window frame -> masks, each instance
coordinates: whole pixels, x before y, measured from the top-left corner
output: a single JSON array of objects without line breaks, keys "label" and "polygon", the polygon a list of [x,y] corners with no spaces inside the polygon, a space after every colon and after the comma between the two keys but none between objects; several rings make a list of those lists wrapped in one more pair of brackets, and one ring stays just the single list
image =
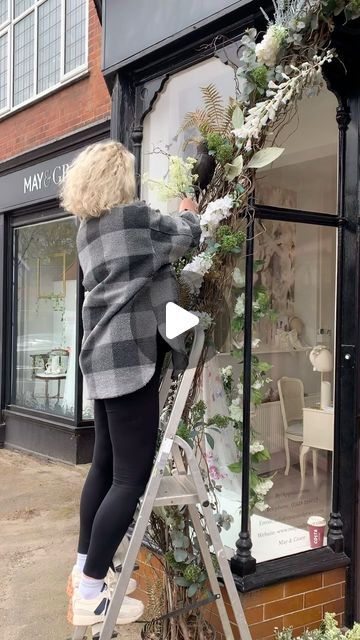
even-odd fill
[{"label": "window frame", "polygon": [[[89,47],[89,0],[85,0],[85,58],[84,63],[73,70],[69,72],[65,72],[66,1],[67,0],[60,0],[61,4],[60,47],[60,81],[43,91],[37,91],[38,81],[38,17],[39,7],[49,0],[33,0],[33,5],[14,18],[14,0],[8,0],[8,18],[0,27],[0,37],[8,32],[7,99],[7,104],[5,108],[0,109],[0,120],[5,116],[16,112],[54,92],[65,86],[74,80],[82,76],[88,72]],[[15,25],[31,13],[34,13],[34,29],[35,33],[34,44],[34,62],[33,79],[34,95],[27,99],[16,105],[13,104],[14,76],[14,31]]]},{"label": "window frame", "polygon": [[[357,344],[357,338],[343,311],[344,297],[348,304],[354,299],[354,279],[346,278],[349,269],[348,265],[356,259],[355,253],[345,259],[344,246],[350,242],[350,251],[355,251],[353,213],[350,205],[346,205],[346,194],[352,192],[345,170],[348,159],[348,148],[356,146],[356,132],[348,135],[349,144],[345,144],[349,110],[345,99],[334,90],[339,105],[333,118],[338,127],[338,200],[335,214],[277,208],[253,203],[256,217],[275,217],[275,209],[281,219],[310,224],[318,224],[337,228],[337,262],[336,357],[339,364],[335,395],[338,400],[335,412],[334,463],[332,512],[330,518],[332,537],[332,545],[256,564],[251,562],[251,539],[248,531],[242,532],[237,544],[238,551],[231,560],[231,568],[240,591],[247,591],[299,575],[310,575],[316,571],[316,565],[326,571],[341,566],[351,565],[351,573],[355,569],[353,532],[355,513],[354,487],[349,491],[349,484],[341,457],[353,454],[355,444],[353,432],[350,439],[350,429],[356,418],[356,409],[353,399],[353,391],[356,381],[349,368],[354,367],[354,357],[347,361],[345,373],[342,363],[349,349],[344,342]],[[140,187],[143,122],[166,85],[166,81],[176,73],[191,67],[215,55],[225,64],[231,64],[232,52],[245,27],[250,26],[249,20],[240,18],[238,22],[222,28],[223,43],[230,34],[232,43],[202,49],[199,45],[205,41],[206,35],[194,35],[191,42],[174,46],[170,55],[166,50],[153,61],[139,60],[134,67],[116,72],[113,80],[111,129],[118,139],[131,148],[135,156],[137,181]],[[347,601],[347,614],[351,616],[352,606],[350,601],[353,596],[349,593]],[[250,562],[242,561],[242,552],[250,556]],[[340,423],[340,416],[350,427],[346,430]],[[213,30],[208,35],[208,41],[213,41]],[[345,395],[348,406],[345,412],[343,407]],[[247,340],[251,350],[251,331]],[[351,469],[355,470],[354,458]]]}]

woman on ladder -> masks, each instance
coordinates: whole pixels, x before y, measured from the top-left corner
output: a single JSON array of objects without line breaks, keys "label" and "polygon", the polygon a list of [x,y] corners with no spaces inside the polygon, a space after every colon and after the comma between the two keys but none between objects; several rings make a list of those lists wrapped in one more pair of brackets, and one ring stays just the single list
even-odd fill
[{"label": "woman on ladder", "polygon": [[[186,197],[181,203],[179,216],[164,215],[135,199],[134,156],[120,143],[111,140],[88,146],[73,162],[63,183],[61,198],[63,208],[81,219],[77,235],[77,247],[85,292],[82,314],[84,332],[79,361],[88,397],[94,401],[95,440],[92,464],[83,487],[80,503],[80,528],[76,562],[69,577],[67,591],[69,598],[68,621],[77,626],[88,626],[103,622],[115,584],[115,574],[111,566],[114,555],[132,520],[139,499],[145,490],[153,465],[159,421],[159,380],[165,352],[172,350],[173,379],[187,367],[187,357],[182,336],[167,340],[165,332],[165,308],[167,301],[178,302],[178,288],[171,264],[199,243],[201,231],[195,203]],[[141,601],[126,596],[116,624],[126,624],[141,618],[144,607]],[[127,591],[129,595],[136,587],[136,581],[131,579]]]}]

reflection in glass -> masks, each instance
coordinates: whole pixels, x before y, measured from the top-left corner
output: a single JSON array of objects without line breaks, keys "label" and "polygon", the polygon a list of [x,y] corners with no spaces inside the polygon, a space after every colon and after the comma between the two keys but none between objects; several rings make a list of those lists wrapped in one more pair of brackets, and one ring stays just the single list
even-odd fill
[{"label": "reflection in glass", "polygon": [[317,97],[304,98],[299,102],[297,115],[277,134],[269,137],[269,144],[285,148],[285,152],[274,164],[258,172],[256,183],[256,200],[259,204],[324,213],[337,214],[337,162],[338,130],[335,117],[337,105],[335,95],[323,89]]},{"label": "reflection in glass", "polygon": [[[260,562],[308,550],[310,543],[307,521],[311,516],[328,520],[331,509],[334,410],[333,405],[334,375],[333,365],[336,291],[336,229],[282,221],[256,221],[255,232],[254,263],[252,418],[252,455],[264,447],[270,452],[270,459],[251,464],[268,491],[259,497],[251,516],[252,555]],[[228,465],[237,459],[233,433],[228,429],[214,436],[214,449],[207,448],[208,459],[221,487],[218,497],[220,509],[229,513],[234,519],[229,528],[221,533],[227,550],[234,549],[240,527],[241,491],[241,474],[230,472]],[[235,384],[242,376],[242,359],[222,351],[206,364],[203,382],[203,396],[212,415],[216,412],[226,414],[225,389],[219,371],[231,365]],[[233,304],[244,292],[245,255],[237,260],[238,275]],[[268,312],[263,318],[258,311],[259,292],[266,292]],[[234,346],[242,347],[243,334],[232,331],[231,341]],[[255,367],[264,371],[264,380],[261,384]],[[243,411],[240,405],[239,420]]]},{"label": "reflection in glass", "polygon": [[328,521],[331,508],[332,482],[332,458],[334,426],[333,389],[333,356],[334,350],[336,259],[336,229],[279,221],[262,221],[263,227],[257,224],[254,257],[259,261],[254,284],[263,286],[269,294],[274,316],[273,320],[263,319],[254,324],[254,340],[253,357],[270,365],[269,376],[271,380],[262,390],[262,402],[255,408],[253,424],[257,439],[268,448],[272,459],[259,465],[259,472],[273,481],[273,486],[264,499],[268,507],[265,511],[255,510],[251,518],[251,529],[254,555],[258,562],[307,550],[310,544],[307,520],[312,517],[321,517]]},{"label": "reflection in glass", "polygon": [[14,301],[14,346],[16,345],[13,361],[13,376],[12,403],[42,411],[73,417],[74,413],[76,361],[75,337],[76,333],[76,292],[77,266],[75,241],[77,228],[74,219],[65,219],[22,227],[15,230],[14,245],[14,278],[15,282]]}]

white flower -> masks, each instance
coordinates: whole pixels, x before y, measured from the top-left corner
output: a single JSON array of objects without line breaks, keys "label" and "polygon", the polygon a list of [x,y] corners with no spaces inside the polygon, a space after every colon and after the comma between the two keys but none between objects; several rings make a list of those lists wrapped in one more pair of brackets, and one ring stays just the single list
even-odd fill
[{"label": "white flower", "polygon": [[255,489],[256,495],[262,498],[270,491],[273,486],[273,482],[270,480],[264,480],[266,481],[261,481],[256,485]]},{"label": "white flower", "polygon": [[199,317],[199,323],[201,327],[205,330],[209,328],[212,324],[214,321],[211,315],[206,312],[204,312],[192,311],[193,314]]},{"label": "white flower", "polygon": [[245,295],[243,292],[237,299],[237,300],[234,311],[235,311],[236,315],[242,316],[243,314],[244,316],[245,308]]},{"label": "white flower", "polygon": [[237,387],[239,394],[239,395],[243,395],[243,385],[240,381],[237,386]]},{"label": "white flower", "polygon": [[232,420],[237,421],[242,421],[243,415],[242,408],[238,405],[240,404],[236,404],[234,400],[233,400],[229,407],[229,414]]},{"label": "white flower", "polygon": [[257,502],[256,501],[255,506],[254,504],[255,508],[262,512],[267,510],[268,508],[269,510],[269,505],[267,504],[262,500]]},{"label": "white flower", "polygon": [[264,450],[264,446],[261,442],[257,441],[255,441],[251,444],[250,445],[250,454],[254,454],[260,452],[261,452]]},{"label": "white flower", "polygon": [[233,374],[233,370],[232,365],[227,365],[229,366],[224,367],[221,369],[221,373],[222,377],[226,380],[231,379]]},{"label": "white flower", "polygon": [[245,285],[245,274],[237,267],[236,267],[233,272],[233,280],[236,286],[240,288],[244,287]]},{"label": "white flower", "polygon": [[228,195],[223,198],[218,199],[208,204],[204,213],[201,215],[200,224],[202,231],[200,242],[207,238],[214,236],[215,231],[221,220],[229,216],[231,207],[233,206],[233,199]]},{"label": "white flower", "polygon": [[181,279],[193,294],[198,294],[202,285],[203,277],[212,267],[212,257],[204,253],[200,253],[200,254],[194,257],[193,260],[184,267],[181,273]]},{"label": "white flower", "polygon": [[253,383],[252,388],[256,390],[260,390],[264,385],[264,381],[262,380],[257,380],[257,381]]},{"label": "white flower", "polygon": [[253,348],[257,348],[261,342],[262,341],[258,338],[257,338],[252,341],[252,346]]},{"label": "white flower", "polygon": [[259,62],[269,67],[275,67],[276,65],[277,57],[281,47],[285,40],[288,31],[282,25],[271,25],[268,29],[262,41],[256,45],[256,57]]}]

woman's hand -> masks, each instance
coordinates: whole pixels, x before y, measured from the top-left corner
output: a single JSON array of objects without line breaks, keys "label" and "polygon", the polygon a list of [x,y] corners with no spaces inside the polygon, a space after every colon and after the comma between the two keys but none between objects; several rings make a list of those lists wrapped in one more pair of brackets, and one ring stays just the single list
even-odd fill
[{"label": "woman's hand", "polygon": [[198,213],[198,208],[197,203],[192,200],[192,199],[187,197],[182,200],[179,207],[179,212],[185,211],[186,210]]}]

